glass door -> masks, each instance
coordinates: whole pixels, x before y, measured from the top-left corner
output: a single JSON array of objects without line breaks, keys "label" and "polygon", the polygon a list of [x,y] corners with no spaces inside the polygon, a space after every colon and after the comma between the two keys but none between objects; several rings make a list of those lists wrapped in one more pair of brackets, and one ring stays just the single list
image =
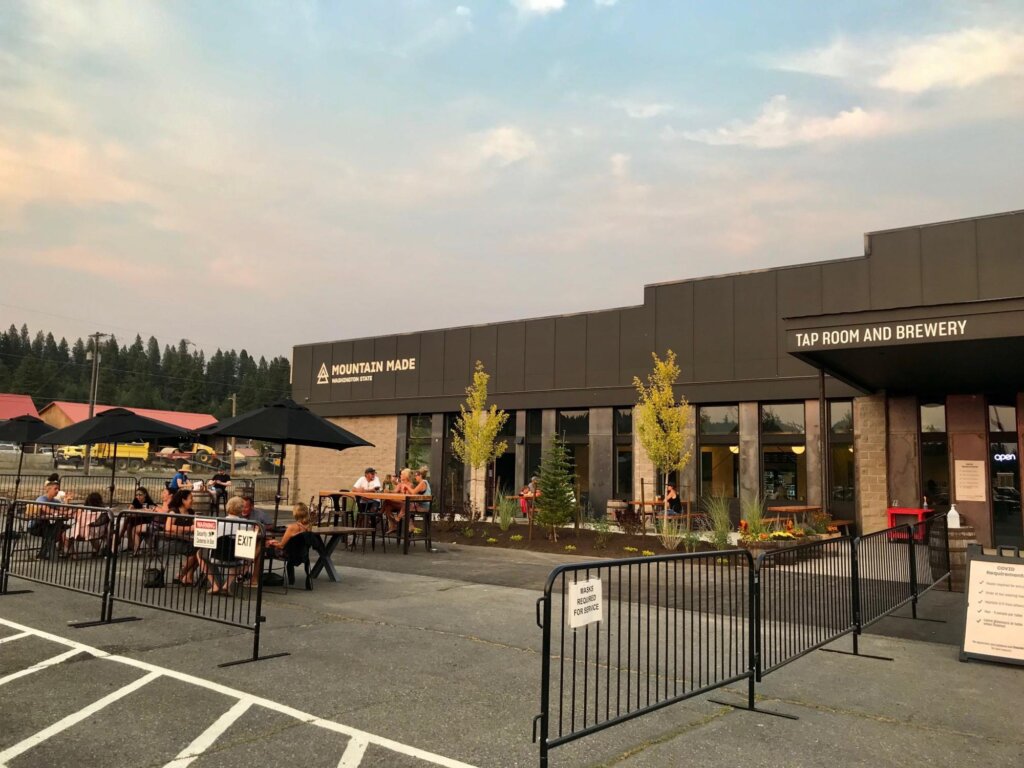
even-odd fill
[{"label": "glass door", "polygon": [[1015,430],[1016,414],[1013,406],[989,405],[989,461],[993,518],[993,538],[995,546],[1024,546],[1024,521],[1021,508],[1019,447]]}]

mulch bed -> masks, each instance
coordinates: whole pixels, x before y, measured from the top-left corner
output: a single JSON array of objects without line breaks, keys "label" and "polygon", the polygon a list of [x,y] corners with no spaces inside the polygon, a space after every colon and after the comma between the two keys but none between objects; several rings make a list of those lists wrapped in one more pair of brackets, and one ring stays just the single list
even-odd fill
[{"label": "mulch bed", "polygon": [[[646,536],[625,534],[616,531],[608,532],[603,543],[597,531],[582,529],[577,532],[570,528],[559,529],[557,542],[549,540],[547,530],[535,526],[530,541],[528,525],[518,524],[512,526],[504,533],[497,524],[480,522],[471,526],[462,522],[457,522],[447,531],[445,523],[436,523],[432,533],[435,541],[473,546],[492,547],[589,557],[608,558],[641,557],[643,552],[658,554],[681,553],[685,551],[681,545],[675,550],[665,548],[657,536],[649,532]],[[700,549],[712,550],[712,546],[704,541]],[[512,541],[511,536],[522,536],[522,541]],[[637,551],[627,551],[627,547],[633,547]],[[466,535],[472,529],[471,537]],[[575,550],[565,548],[571,545]]]}]

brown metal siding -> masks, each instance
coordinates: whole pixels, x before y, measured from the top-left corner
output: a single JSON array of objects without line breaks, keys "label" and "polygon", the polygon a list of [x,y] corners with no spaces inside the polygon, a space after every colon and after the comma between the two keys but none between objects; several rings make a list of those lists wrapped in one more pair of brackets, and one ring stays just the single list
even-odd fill
[{"label": "brown metal siding", "polygon": [[978,271],[976,245],[976,222],[968,221],[924,228],[921,233],[922,290],[924,304],[972,301],[978,298]]}]

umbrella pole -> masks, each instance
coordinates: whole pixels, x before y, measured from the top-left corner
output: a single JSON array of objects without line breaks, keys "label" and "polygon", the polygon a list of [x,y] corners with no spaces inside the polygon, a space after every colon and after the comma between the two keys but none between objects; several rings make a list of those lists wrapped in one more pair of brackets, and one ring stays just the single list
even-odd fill
[{"label": "umbrella pole", "polygon": [[278,522],[278,516],[281,499],[281,491],[286,452],[286,445],[282,442],[282,447],[280,460],[280,464],[278,470],[277,488],[275,498],[274,526],[276,529]]},{"label": "umbrella pole", "polygon": [[117,454],[118,443],[115,442],[113,448],[112,469],[109,499],[109,506],[113,508],[114,502],[114,495],[116,482],[115,478],[116,474]]},{"label": "umbrella pole", "polygon": [[19,489],[21,481],[24,451],[27,444],[23,443],[21,446],[21,451],[19,455],[18,469],[17,471],[14,490],[13,498],[12,500],[16,502],[18,498]]}]

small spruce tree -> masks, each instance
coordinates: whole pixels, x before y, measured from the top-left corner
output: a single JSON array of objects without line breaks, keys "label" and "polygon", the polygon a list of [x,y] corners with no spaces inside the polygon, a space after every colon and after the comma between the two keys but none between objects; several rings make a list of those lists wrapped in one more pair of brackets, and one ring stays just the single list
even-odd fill
[{"label": "small spruce tree", "polygon": [[548,449],[543,455],[539,473],[538,488],[540,493],[535,502],[535,518],[540,525],[550,527],[552,541],[557,541],[557,527],[565,524],[575,516],[576,502],[573,491],[574,479],[565,447],[557,436],[552,436]]}]

